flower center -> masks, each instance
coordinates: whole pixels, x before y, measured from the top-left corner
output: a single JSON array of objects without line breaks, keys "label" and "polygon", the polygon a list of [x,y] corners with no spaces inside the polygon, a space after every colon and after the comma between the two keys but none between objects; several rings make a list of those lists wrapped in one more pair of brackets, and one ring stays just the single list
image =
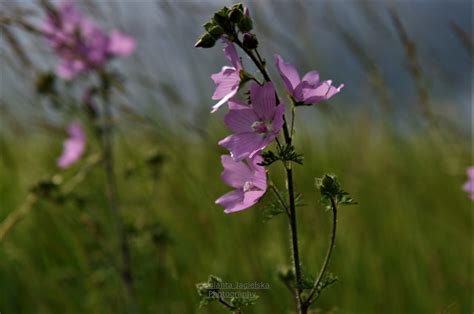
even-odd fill
[{"label": "flower center", "polygon": [[247,192],[251,191],[254,187],[254,184],[250,181],[246,181],[244,184],[243,188],[243,192]]},{"label": "flower center", "polygon": [[251,126],[254,131],[255,132],[259,134],[266,134],[270,132],[272,128],[271,127],[271,122],[261,121],[263,120],[258,120],[253,123],[252,126]]}]

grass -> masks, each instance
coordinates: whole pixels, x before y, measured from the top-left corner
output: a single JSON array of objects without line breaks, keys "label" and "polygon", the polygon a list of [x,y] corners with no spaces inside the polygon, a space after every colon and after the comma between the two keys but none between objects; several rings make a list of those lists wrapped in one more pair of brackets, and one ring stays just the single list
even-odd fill
[{"label": "grass", "polygon": [[[299,208],[300,245],[304,272],[316,276],[328,243],[330,215],[319,205],[313,179],[327,172],[337,173],[344,187],[360,204],[340,209],[336,246],[329,270],[341,279],[325,291],[317,306],[324,313],[466,313],[473,310],[472,204],[460,187],[466,178],[464,172],[471,159],[468,140],[452,137],[449,132],[419,131],[401,135],[361,119],[346,124],[333,118],[316,133],[305,130],[297,134],[296,147],[305,154],[305,167],[296,166],[296,189],[303,194],[304,207]],[[263,224],[262,207],[257,207],[232,215],[225,215],[213,201],[228,189],[220,180],[219,148],[216,143],[226,132],[211,126],[206,136],[198,139],[186,137],[173,132],[136,132],[119,138],[117,150],[120,197],[132,250],[132,260],[139,306],[143,313],[222,313],[226,310],[218,303],[199,310],[195,284],[214,274],[230,282],[269,282],[271,289],[257,291],[261,299],[245,313],[285,313],[294,310],[292,298],[277,277],[277,271],[290,265],[288,223],[282,214]],[[59,201],[41,197],[28,214],[12,228],[0,245],[0,312],[7,313],[124,313],[124,291],[115,266],[119,261],[111,218],[108,214],[102,167],[94,167],[65,199]],[[61,149],[60,139],[39,134],[17,140],[7,135],[1,139],[0,186],[0,220],[23,203],[31,186],[40,179],[57,172],[54,163]],[[270,170],[277,184],[283,184],[280,165],[273,165]],[[80,164],[60,174],[65,182],[82,168]],[[96,143],[89,143],[89,154],[98,149]],[[164,157],[151,162],[150,153]]]}]

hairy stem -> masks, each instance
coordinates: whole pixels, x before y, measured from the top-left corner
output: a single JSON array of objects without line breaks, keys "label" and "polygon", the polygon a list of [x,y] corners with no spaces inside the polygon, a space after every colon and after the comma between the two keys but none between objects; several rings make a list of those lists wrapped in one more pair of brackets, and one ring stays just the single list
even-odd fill
[{"label": "hairy stem", "polygon": [[[291,161],[285,165],[289,203],[289,220],[291,241],[292,253],[293,268],[296,278],[294,296],[296,301],[298,313],[303,314],[303,305],[301,297],[302,288],[301,290],[302,276],[301,265],[299,253],[296,210],[293,176]],[[271,78],[266,70],[264,62],[257,51],[257,56],[250,50],[244,47],[242,43],[236,35],[234,41],[250,58],[254,63],[266,81],[271,83]],[[284,114],[283,118],[284,122],[283,127],[283,132],[286,145],[291,145],[292,141],[292,137],[290,133],[286,119]],[[278,96],[276,93],[275,95],[278,104],[279,102]]]},{"label": "hairy stem", "polygon": [[303,311],[301,295],[302,290],[301,287],[302,279],[301,264],[299,254],[297,224],[296,210],[294,192],[291,164],[286,168],[287,180],[287,185],[289,196],[290,218],[290,228],[292,249],[293,265],[296,278],[296,285],[295,298],[297,303],[298,313],[304,313]]},{"label": "hairy stem", "polygon": [[319,274],[313,286],[307,299],[304,303],[304,308],[306,312],[310,305],[315,301],[314,297],[318,297],[320,293],[319,286],[321,283],[328,266],[335,244],[336,235],[337,219],[337,208],[336,203],[333,197],[330,198],[331,201],[332,216],[332,229],[329,246],[321,269]]},{"label": "hairy stem", "polygon": [[103,100],[104,100],[103,107],[104,111],[103,116],[103,127],[102,134],[104,162],[104,168],[106,175],[107,192],[109,200],[110,211],[115,227],[119,244],[119,250],[122,262],[120,273],[122,281],[126,290],[129,308],[131,313],[136,313],[137,309],[134,295],[133,282],[133,277],[131,269],[130,255],[130,251],[124,227],[119,205],[117,186],[117,182],[114,167],[114,160],[113,147],[112,130],[111,126],[112,120],[112,112],[108,100],[107,91],[104,91]]}]

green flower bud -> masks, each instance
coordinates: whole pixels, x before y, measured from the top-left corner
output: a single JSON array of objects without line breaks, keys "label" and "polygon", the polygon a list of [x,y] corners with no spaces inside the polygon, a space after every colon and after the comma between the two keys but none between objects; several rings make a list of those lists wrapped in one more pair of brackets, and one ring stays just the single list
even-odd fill
[{"label": "green flower bud", "polygon": [[210,22],[208,22],[203,25],[203,26],[206,31],[209,32],[212,27],[214,27],[214,23]]},{"label": "green flower bud", "polygon": [[251,18],[249,16],[245,16],[239,21],[238,26],[239,30],[244,33],[249,32],[251,31],[253,27],[253,23]]},{"label": "green flower bud", "polygon": [[235,23],[239,23],[240,21],[244,16],[243,10],[241,10],[237,8],[232,8],[229,14],[229,18],[231,22]]},{"label": "green flower bud", "polygon": [[231,10],[233,9],[237,9],[243,12],[244,11],[244,7],[242,3],[238,3],[233,5],[232,4]]},{"label": "green flower bud", "polygon": [[339,184],[335,175],[325,174],[323,178],[317,180],[316,184],[319,189],[320,189],[321,193],[321,194],[326,195],[333,197],[335,197],[340,193],[341,189]]},{"label": "green flower bud", "polygon": [[214,38],[211,34],[207,33],[206,33],[196,42],[195,47],[198,48],[210,48],[214,46],[216,42],[216,38]]},{"label": "green flower bud", "polygon": [[217,26],[214,26],[208,31],[210,35],[217,39],[221,37],[224,33],[224,29],[220,26],[216,25]]},{"label": "green flower bud", "polygon": [[231,31],[232,29],[232,25],[228,16],[228,10],[226,7],[227,11],[224,11],[222,10],[214,14],[214,15],[211,21],[216,25],[220,26],[226,31]]}]

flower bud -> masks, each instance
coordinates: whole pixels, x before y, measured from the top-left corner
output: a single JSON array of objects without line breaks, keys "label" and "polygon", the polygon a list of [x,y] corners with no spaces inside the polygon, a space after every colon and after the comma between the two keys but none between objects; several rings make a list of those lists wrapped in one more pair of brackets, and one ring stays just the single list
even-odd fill
[{"label": "flower bud", "polygon": [[340,186],[335,175],[326,174],[322,177],[324,178],[317,179],[316,184],[317,186],[320,190],[322,195],[327,195],[331,197],[336,197],[337,194],[341,191]]},{"label": "flower bud", "polygon": [[215,25],[221,26],[225,31],[232,31],[232,25],[228,15],[228,10],[229,9],[225,8],[220,11],[215,13],[212,19],[212,21],[214,24]]},{"label": "flower bud", "polygon": [[198,41],[195,45],[196,48],[210,48],[214,46],[216,41],[216,40],[211,34],[207,33],[205,33]]},{"label": "flower bud", "polygon": [[240,21],[244,16],[244,15],[243,11],[236,7],[232,8],[229,14],[229,18],[231,22],[235,23],[239,23]]},{"label": "flower bud", "polygon": [[244,33],[249,32],[251,31],[253,27],[253,23],[251,18],[248,16],[244,16],[240,21],[238,24],[238,27],[240,31]]},{"label": "flower bud", "polygon": [[206,31],[209,32],[212,27],[214,27],[214,23],[210,22],[208,22],[203,25],[203,26]]},{"label": "flower bud", "polygon": [[216,39],[220,38],[224,33],[224,29],[221,26],[217,25],[215,26],[214,26],[208,31],[210,35],[214,37]]},{"label": "flower bud", "polygon": [[251,49],[256,49],[258,46],[258,41],[255,35],[250,33],[244,33],[243,38],[243,46],[248,49],[253,50]]}]

